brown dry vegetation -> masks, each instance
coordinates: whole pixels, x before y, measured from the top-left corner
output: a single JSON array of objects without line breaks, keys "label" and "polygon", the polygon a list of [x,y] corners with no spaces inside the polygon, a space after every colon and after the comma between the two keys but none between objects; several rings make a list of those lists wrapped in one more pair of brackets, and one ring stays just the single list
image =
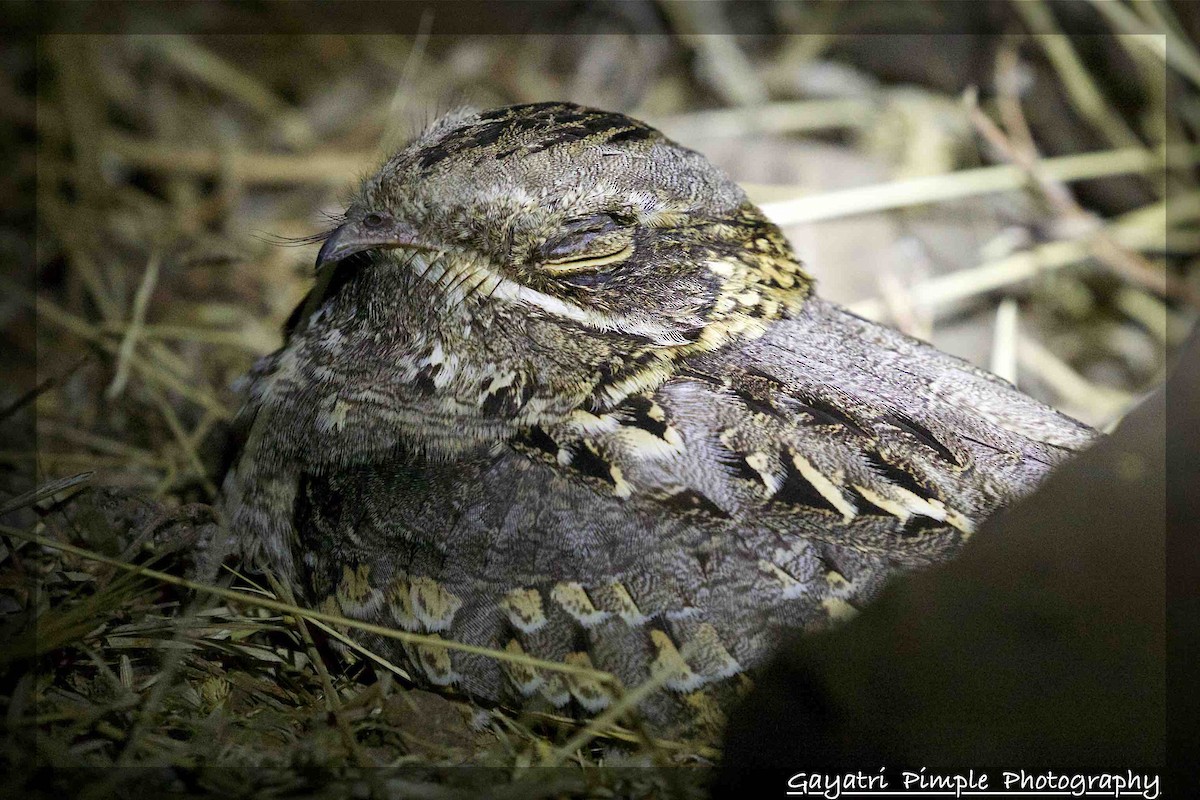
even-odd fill
[{"label": "brown dry vegetation", "polygon": [[[833,2],[753,6],[750,36],[695,36],[731,26],[729,6],[646,2],[611,20],[595,9],[569,23],[588,36],[49,36],[38,39],[36,104],[16,63],[5,75],[5,113],[37,154],[16,162],[37,197],[37,252],[6,235],[9,258],[34,265],[33,282],[3,277],[4,341],[10,380],[0,394],[5,440],[0,449],[0,633],[6,796],[33,781],[57,781],[61,790],[106,795],[118,786],[242,795],[381,791],[397,796],[648,796],[695,791],[689,770],[581,770],[588,766],[704,766],[720,756],[715,742],[656,742],[619,713],[589,724],[491,709],[409,688],[404,671],[352,643],[344,625],[299,614],[264,576],[227,574],[218,588],[188,582],[189,547],[212,526],[226,426],[237,404],[233,380],[278,343],[281,324],[309,285],[315,247],[283,244],[317,231],[344,189],[437,112],[464,102],[482,106],[560,98],[627,111],[720,162],[784,227],[828,296],[969,358],[1092,424],[1107,426],[1160,381],[1200,298],[1200,197],[1197,193],[1200,57],[1164,3],[1099,3],[1056,16],[1041,2],[1002,4],[1009,36],[859,37],[861,28],[887,29],[879,11]],[[1099,38],[1061,36],[1079,13],[1111,33]],[[34,774],[32,764],[97,771]],[[132,777],[134,766],[170,767]]]}]

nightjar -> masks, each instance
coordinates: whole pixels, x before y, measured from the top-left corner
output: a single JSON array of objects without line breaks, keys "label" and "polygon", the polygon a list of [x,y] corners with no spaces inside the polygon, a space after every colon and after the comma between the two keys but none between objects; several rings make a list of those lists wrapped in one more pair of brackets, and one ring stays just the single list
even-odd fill
[{"label": "nightjar", "polygon": [[[663,732],[720,723],[721,710],[784,632],[819,629],[868,602],[890,575],[951,557],[983,518],[1030,489],[1056,464],[1094,439],[1094,432],[958,359],[822,300],[785,239],[736,184],[701,156],[625,115],[561,103],[539,103],[444,116],[367,178],[318,255],[319,284],[289,323],[284,346],[253,367],[239,424],[247,439],[225,483],[225,515],[242,554],[267,566],[313,606],[399,629],[610,673],[628,688],[655,677],[663,688],[641,702],[641,712]],[[585,671],[557,672],[477,652],[363,636],[420,682],[455,689],[484,702],[591,715],[613,703],[613,689]]]}]

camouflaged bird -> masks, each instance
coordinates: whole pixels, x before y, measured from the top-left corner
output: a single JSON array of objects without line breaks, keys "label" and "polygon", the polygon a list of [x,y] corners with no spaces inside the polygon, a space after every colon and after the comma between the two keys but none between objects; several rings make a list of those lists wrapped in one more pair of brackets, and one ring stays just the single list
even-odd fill
[{"label": "camouflaged bird", "polygon": [[[612,673],[627,687],[656,676],[665,688],[643,701],[642,711],[663,730],[700,720],[719,725],[720,709],[784,631],[818,629],[867,602],[891,574],[949,558],[981,519],[1021,494],[1095,434],[987,373],[821,299],[779,230],[708,160],[627,116],[561,103],[540,103],[482,112],[456,112],[438,121],[363,182],[339,226],[326,235],[316,265],[328,278],[294,317],[283,347],[252,370],[241,425],[251,433],[226,483],[226,514],[245,554],[268,565],[313,606],[404,630]],[[612,691],[585,671],[564,674],[462,650],[373,638],[369,644],[430,685],[455,688],[481,701],[589,714],[611,705]]]}]

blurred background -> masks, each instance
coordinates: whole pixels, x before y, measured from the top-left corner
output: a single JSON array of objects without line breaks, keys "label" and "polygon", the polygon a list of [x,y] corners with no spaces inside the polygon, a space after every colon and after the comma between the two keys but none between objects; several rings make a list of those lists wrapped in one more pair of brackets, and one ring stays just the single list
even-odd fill
[{"label": "blurred background", "polygon": [[[17,150],[3,245],[10,264],[32,265],[4,276],[0,308],[9,381],[0,388],[0,421],[9,429],[0,456],[0,486],[14,496],[40,485],[45,489],[3,509],[11,525],[44,524],[84,484],[142,499],[105,517],[107,529],[75,522],[49,531],[111,554],[135,554],[139,527],[212,502],[238,375],[280,344],[280,326],[311,283],[316,246],[293,241],[321,230],[356,181],[440,113],[455,107],[565,100],[627,112],[720,164],[782,226],[825,296],[994,371],[1081,420],[1106,429],[1162,380],[1200,305],[1200,197],[1197,193],[1200,55],[1193,40],[1197,5],[1159,2],[651,2],[644,2],[543,4],[537,23],[499,23],[495,34],[474,3],[391,4],[395,34],[325,34],[278,3],[225,10],[238,29],[293,30],[295,34],[52,34],[5,48],[1,87],[8,142]],[[143,595],[114,622],[92,593],[112,579],[80,559],[58,555],[38,569],[54,579],[38,594],[28,590],[29,568],[13,543],[0,551],[0,625],[15,636],[38,607],[77,610],[85,597],[103,621],[40,642],[35,657],[57,653],[62,664],[38,688],[88,684],[116,676],[116,693],[136,704],[152,687],[163,655],[150,644],[116,646],[110,628],[162,600]],[[60,715],[64,758],[88,741],[87,757],[104,764],[132,747],[72,715],[60,696],[49,713]],[[216,707],[206,692],[231,692],[228,662],[217,673],[196,669],[196,710]],[[45,698],[26,685],[26,712]],[[363,673],[343,672],[337,678],[353,685]],[[67,487],[46,483],[88,473]],[[209,31],[217,24],[193,8]]]}]

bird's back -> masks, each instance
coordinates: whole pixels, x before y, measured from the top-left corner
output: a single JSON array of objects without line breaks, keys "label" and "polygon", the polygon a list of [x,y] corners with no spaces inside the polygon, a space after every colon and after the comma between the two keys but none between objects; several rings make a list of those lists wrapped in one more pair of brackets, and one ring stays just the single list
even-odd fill
[{"label": "bird's back", "polygon": [[[510,442],[445,462],[402,449],[370,463],[301,478],[295,520],[315,602],[347,615],[507,652],[611,672],[628,688],[654,677],[666,687],[642,706],[659,725],[719,722],[721,708],[773,642],[789,630],[817,629],[855,612],[894,572],[947,558],[968,538],[976,523],[1033,486],[1051,467],[1092,439],[1090,430],[955,358],[814,298],[796,318],[777,321],[761,337],[686,360],[669,381],[601,413],[580,412],[558,425],[532,427]],[[375,641],[422,682],[455,687],[480,700],[594,714],[612,703],[614,693],[586,674],[557,674],[479,654]]]}]

